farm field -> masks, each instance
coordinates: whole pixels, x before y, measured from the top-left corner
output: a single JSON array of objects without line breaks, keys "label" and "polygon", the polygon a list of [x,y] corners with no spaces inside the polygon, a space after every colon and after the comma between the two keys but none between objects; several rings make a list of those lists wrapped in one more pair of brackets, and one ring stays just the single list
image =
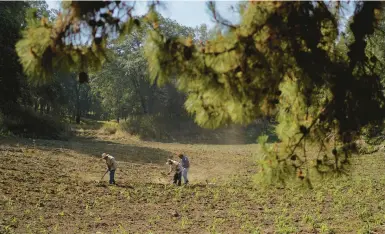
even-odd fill
[{"label": "farm field", "polygon": [[[385,163],[382,153],[357,157],[353,162],[354,166],[351,177],[315,182],[313,191],[294,185],[284,188],[261,188],[252,183],[252,177],[257,169],[254,158],[258,156],[258,145],[192,145],[172,143],[161,143],[140,141],[133,138],[120,138],[96,134],[97,130],[88,129],[88,137],[73,137],[69,141],[31,140],[16,138],[2,138],[0,152],[0,233],[385,233],[385,174]],[[177,152],[185,152],[190,158],[192,167],[190,173],[191,184],[186,187],[175,187],[170,184],[170,179],[160,174],[168,170],[165,164],[167,158]],[[107,186],[108,174],[101,183],[99,181],[106,167],[100,156],[102,152],[107,152],[115,156],[119,164],[116,176],[117,186]]]},{"label": "farm field", "polygon": [[[377,1],[148,1],[34,1],[0,1],[0,124],[0,234],[40,234],[187,233],[197,234],[216,233],[258,233],[279,234],[300,233],[385,234],[385,2]],[[189,164],[187,185],[177,186],[173,184],[174,173],[169,173],[170,164],[178,171]]]}]

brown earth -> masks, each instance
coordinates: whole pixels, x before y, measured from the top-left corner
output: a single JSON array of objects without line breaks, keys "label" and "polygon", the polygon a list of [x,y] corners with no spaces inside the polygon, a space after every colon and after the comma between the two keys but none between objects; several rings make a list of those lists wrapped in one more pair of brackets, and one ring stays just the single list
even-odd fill
[{"label": "brown earth", "polygon": [[[314,184],[314,190],[306,190],[294,185],[284,189],[275,188],[263,189],[250,182],[256,169],[251,154],[258,152],[258,145],[198,145],[170,144],[106,138],[87,139],[78,137],[68,141],[52,141],[3,138],[0,142],[0,233],[354,233],[385,233],[384,199],[385,193],[384,159],[378,155],[371,155],[354,162],[355,166],[351,177],[329,180]],[[185,152],[190,158],[192,167],[190,173],[191,186],[183,187],[175,187],[169,184],[169,178],[162,176],[161,172],[167,172],[165,160],[176,152]],[[98,183],[105,170],[105,164],[100,158],[101,152],[107,152],[117,157],[119,168],[116,173],[117,186],[107,186],[108,176]]]}]

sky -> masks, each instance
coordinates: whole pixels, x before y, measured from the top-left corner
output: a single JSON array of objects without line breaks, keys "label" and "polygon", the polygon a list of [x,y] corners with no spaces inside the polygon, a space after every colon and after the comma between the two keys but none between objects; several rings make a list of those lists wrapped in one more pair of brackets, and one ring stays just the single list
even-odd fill
[{"label": "sky", "polygon": [[[206,1],[198,0],[176,0],[174,1],[160,1],[165,4],[166,8],[160,8],[160,13],[165,17],[172,19],[185,26],[194,27],[198,26],[202,24],[206,24],[210,28],[216,26],[207,10]],[[235,6],[239,1],[216,1],[217,9],[223,17],[230,21],[235,23],[238,22],[239,15],[232,10],[231,11],[231,6]],[[147,11],[146,1],[137,1],[136,10],[136,14],[143,14]],[[56,1],[46,1],[50,8],[59,8],[60,2]]]},{"label": "sky", "polygon": [[[172,19],[183,25],[188,26],[193,28],[202,24],[206,24],[209,28],[213,28],[215,24],[208,11],[205,0],[159,0],[167,7],[164,9],[160,7],[159,11],[164,17]],[[231,22],[238,23],[239,21],[239,14],[231,10],[231,6],[236,6],[236,4],[245,0],[230,1],[216,0],[217,9],[222,16],[223,17]],[[340,26],[340,30],[344,31],[345,29],[346,20],[352,15],[355,3],[345,5],[345,10],[344,11],[346,19],[342,21]],[[136,6],[135,15],[141,15],[147,12],[147,0],[136,0]],[[58,9],[60,5],[60,1],[46,0],[50,8],[54,8]],[[325,2],[329,2],[331,0],[325,0]]]}]

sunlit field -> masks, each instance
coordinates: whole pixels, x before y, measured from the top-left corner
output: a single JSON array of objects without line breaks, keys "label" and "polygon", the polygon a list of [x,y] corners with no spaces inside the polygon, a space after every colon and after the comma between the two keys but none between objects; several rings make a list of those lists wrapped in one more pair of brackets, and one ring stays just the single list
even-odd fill
[{"label": "sunlit field", "polygon": [[[262,188],[253,183],[252,179],[257,170],[254,159],[258,157],[258,145],[191,145],[185,144],[145,142],[129,136],[122,136],[117,133],[102,136],[94,134],[103,130],[92,127],[83,126],[82,133],[87,132],[86,136],[77,136],[68,141],[32,140],[5,137],[1,141],[0,192],[1,211],[0,215],[1,233],[193,233],[381,233],[385,231],[384,199],[385,165],[382,153],[363,156],[353,162],[352,176],[350,177],[314,182],[312,191],[298,184],[290,185],[284,189],[277,187]],[[171,185],[171,178],[164,175],[168,168],[165,164],[167,158],[176,152],[185,152],[191,159],[190,185],[179,187]],[[99,155],[103,152],[108,152],[117,158],[119,165],[116,175],[117,186],[108,186],[108,175],[100,182],[106,166]]]}]

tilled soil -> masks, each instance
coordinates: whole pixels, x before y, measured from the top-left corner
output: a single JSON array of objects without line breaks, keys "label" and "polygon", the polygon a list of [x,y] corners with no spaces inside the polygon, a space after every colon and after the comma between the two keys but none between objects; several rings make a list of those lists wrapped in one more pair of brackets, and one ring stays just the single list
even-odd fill
[{"label": "tilled soil", "polygon": [[[251,154],[257,151],[258,147],[253,145],[224,146],[202,145],[165,144],[145,142],[115,142],[86,139],[75,139],[69,142],[53,141],[37,141],[32,143],[22,139],[0,139],[0,233],[357,233],[385,233],[384,199],[385,193],[384,159],[378,155],[367,156],[353,163],[355,167],[351,177],[324,181],[315,185],[313,190],[301,189],[297,187],[262,189],[249,182],[256,170]],[[170,184],[170,178],[160,173],[168,170],[165,164],[166,157],[181,151],[189,155],[192,167],[190,173],[191,184],[185,187],[176,187]],[[100,154],[105,151],[112,154],[118,159],[119,167],[116,173],[117,186],[107,185],[108,175],[100,182],[100,178],[105,171],[105,164],[100,158]]]},{"label": "tilled soil", "polygon": [[[42,232],[53,233],[74,233],[80,231],[91,233],[99,232],[108,233],[115,230],[119,233],[125,230],[141,233],[151,230],[155,232],[176,232],[181,229],[180,219],[185,216],[186,222],[184,226],[185,232],[202,231],[202,225],[189,225],[186,218],[196,218],[203,221],[206,214],[201,213],[202,209],[210,213],[215,210],[207,206],[206,199],[196,203],[199,208],[182,207],[191,203],[196,193],[205,193],[206,185],[203,181],[215,179],[205,172],[201,175],[197,172],[195,177],[202,180],[194,181],[194,169],[190,180],[194,182],[187,187],[175,187],[169,184],[171,178],[160,174],[168,171],[164,161],[155,163],[139,163],[128,160],[122,161],[123,155],[117,157],[119,165],[116,175],[117,186],[108,186],[108,174],[104,177],[103,181],[99,181],[105,170],[104,161],[97,157],[90,157],[90,155],[76,153],[76,147],[54,148],[55,142],[48,142],[41,141],[41,145],[32,145],[20,144],[16,146],[4,142],[0,151],[0,156],[2,163],[0,167],[0,206],[2,210],[0,214],[0,230],[6,232],[23,233],[27,232],[36,233]],[[200,162],[207,162],[201,167],[210,166],[206,159],[200,158],[191,162],[198,166]],[[226,178],[231,170],[223,174]],[[69,144],[65,142],[59,142],[55,144]],[[94,148],[103,147],[94,144]],[[114,155],[112,148],[109,152]]]}]

